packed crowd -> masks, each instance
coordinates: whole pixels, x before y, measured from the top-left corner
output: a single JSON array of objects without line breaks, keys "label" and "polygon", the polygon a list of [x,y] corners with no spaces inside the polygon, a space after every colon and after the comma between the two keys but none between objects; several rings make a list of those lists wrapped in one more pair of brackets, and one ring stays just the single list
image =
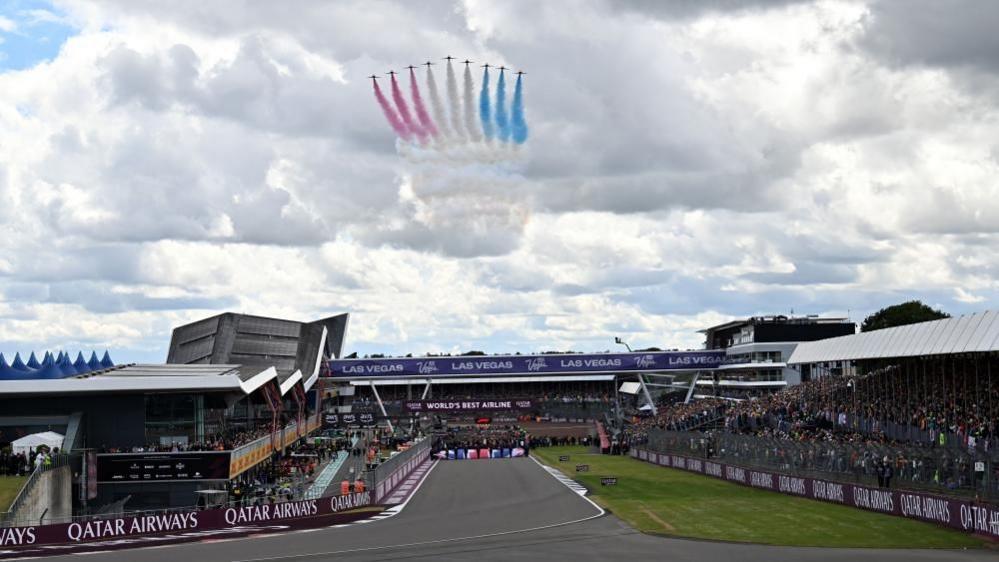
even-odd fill
[{"label": "packed crowd", "polygon": [[846,377],[824,377],[819,379],[802,383],[756,399],[743,401],[732,405],[726,410],[726,425],[731,431],[802,440],[824,438],[830,438],[833,426],[827,419],[846,408],[840,401],[842,392],[850,382]]},{"label": "packed crowd", "polygon": [[624,427],[625,440],[634,443],[643,442],[649,431],[653,429],[660,429],[672,431],[681,431],[696,428],[704,424],[720,419],[731,402],[718,398],[700,399],[685,403],[667,398],[658,405],[656,415],[644,416],[634,416],[631,423]]},{"label": "packed crowd", "polygon": [[50,466],[53,462],[55,456],[59,454],[59,449],[57,448],[48,453],[45,449],[31,451],[27,454],[23,452],[14,453],[10,448],[5,448],[0,453],[0,476],[22,476],[27,475],[39,468]]},{"label": "packed crowd", "polygon": [[525,430],[515,425],[482,427],[474,426],[464,426],[450,427],[444,432],[435,435],[433,446],[436,449],[488,448],[507,448],[520,447],[526,450],[533,446],[533,439]]},{"label": "packed crowd", "polygon": [[634,440],[643,436],[652,428],[680,431],[694,429],[722,415],[726,430],[733,433],[800,441],[834,441],[844,443],[883,444],[893,442],[910,442],[957,447],[980,451],[992,451],[999,421],[999,387],[982,384],[964,373],[925,377],[906,374],[893,367],[855,377],[827,376],[788,387],[776,392],[738,401],[716,398],[660,404],[658,415],[636,419],[625,431]]},{"label": "packed crowd", "polygon": [[577,446],[575,445],[588,446],[599,444],[596,439],[588,435],[583,437],[569,436],[543,436],[532,439],[532,446],[538,447]]}]

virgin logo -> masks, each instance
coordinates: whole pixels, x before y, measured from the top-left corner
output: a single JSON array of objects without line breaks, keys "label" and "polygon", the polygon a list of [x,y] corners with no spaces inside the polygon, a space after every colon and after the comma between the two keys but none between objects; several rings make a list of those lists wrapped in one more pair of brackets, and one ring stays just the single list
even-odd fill
[{"label": "virgin logo", "polygon": [[538,372],[548,367],[544,358],[533,358],[527,360],[526,365],[528,372]]},{"label": "virgin logo", "polygon": [[638,368],[650,368],[655,366],[655,361],[653,355],[643,355],[635,358],[636,366]]}]

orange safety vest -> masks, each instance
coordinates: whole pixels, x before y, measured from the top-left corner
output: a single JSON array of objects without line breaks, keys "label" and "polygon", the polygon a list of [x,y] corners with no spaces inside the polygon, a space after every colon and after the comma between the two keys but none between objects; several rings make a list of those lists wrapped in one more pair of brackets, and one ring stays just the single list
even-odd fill
[{"label": "orange safety vest", "polygon": [[349,481],[345,479],[345,480],[342,481],[341,486],[341,495],[346,495],[350,493],[350,485]]}]

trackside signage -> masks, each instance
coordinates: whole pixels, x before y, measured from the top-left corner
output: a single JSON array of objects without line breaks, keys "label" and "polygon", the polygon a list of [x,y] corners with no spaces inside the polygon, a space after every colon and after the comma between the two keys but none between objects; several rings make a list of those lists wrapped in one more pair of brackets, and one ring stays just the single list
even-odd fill
[{"label": "trackside signage", "polygon": [[404,407],[407,412],[466,412],[489,411],[505,411],[528,410],[532,408],[533,401],[529,399],[516,399],[514,400],[473,400],[451,401],[417,400],[408,400],[404,402]]},{"label": "trackside signage", "polygon": [[470,356],[423,358],[352,359],[329,361],[330,377],[422,376],[536,374],[663,371],[713,369],[721,365],[725,358],[724,352],[714,351],[686,351],[680,352],[617,353],[583,354],[563,354],[512,356]]},{"label": "trackside signage", "polygon": [[97,541],[119,541],[131,538],[142,538],[162,534],[179,534],[187,536],[196,536],[202,532],[255,526],[261,524],[296,521],[309,518],[345,514],[355,509],[372,505],[371,493],[366,491],[340,496],[291,502],[174,513],[126,517],[27,527],[0,528],[0,548],[81,543]]},{"label": "trackside signage", "polygon": [[863,486],[763,471],[677,455],[660,453],[639,449],[632,449],[631,455],[639,459],[663,466],[695,472],[749,486],[802,497],[856,507],[861,509],[910,518],[941,525],[967,532],[999,539],[999,507],[970,501],[909,491],[878,489]]}]

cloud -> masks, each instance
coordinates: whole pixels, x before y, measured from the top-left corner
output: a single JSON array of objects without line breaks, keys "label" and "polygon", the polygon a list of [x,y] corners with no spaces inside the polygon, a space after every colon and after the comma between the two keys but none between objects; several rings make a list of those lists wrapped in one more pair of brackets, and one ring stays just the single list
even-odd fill
[{"label": "cloud", "polygon": [[990,73],[999,71],[999,61],[995,55],[999,50],[999,38],[994,31],[995,23],[999,17],[999,4],[962,0],[944,3],[927,0],[915,0],[903,3],[879,0],[871,3],[869,22],[858,44],[876,56],[896,65],[924,65],[948,68],[970,68]]},{"label": "cloud", "polygon": [[797,4],[804,4],[807,0],[679,0],[671,2],[662,2],[654,0],[626,0],[622,2],[615,2],[613,6],[647,16],[668,19],[675,19],[688,20],[715,13],[748,12],[757,12],[761,10],[778,9]]}]

